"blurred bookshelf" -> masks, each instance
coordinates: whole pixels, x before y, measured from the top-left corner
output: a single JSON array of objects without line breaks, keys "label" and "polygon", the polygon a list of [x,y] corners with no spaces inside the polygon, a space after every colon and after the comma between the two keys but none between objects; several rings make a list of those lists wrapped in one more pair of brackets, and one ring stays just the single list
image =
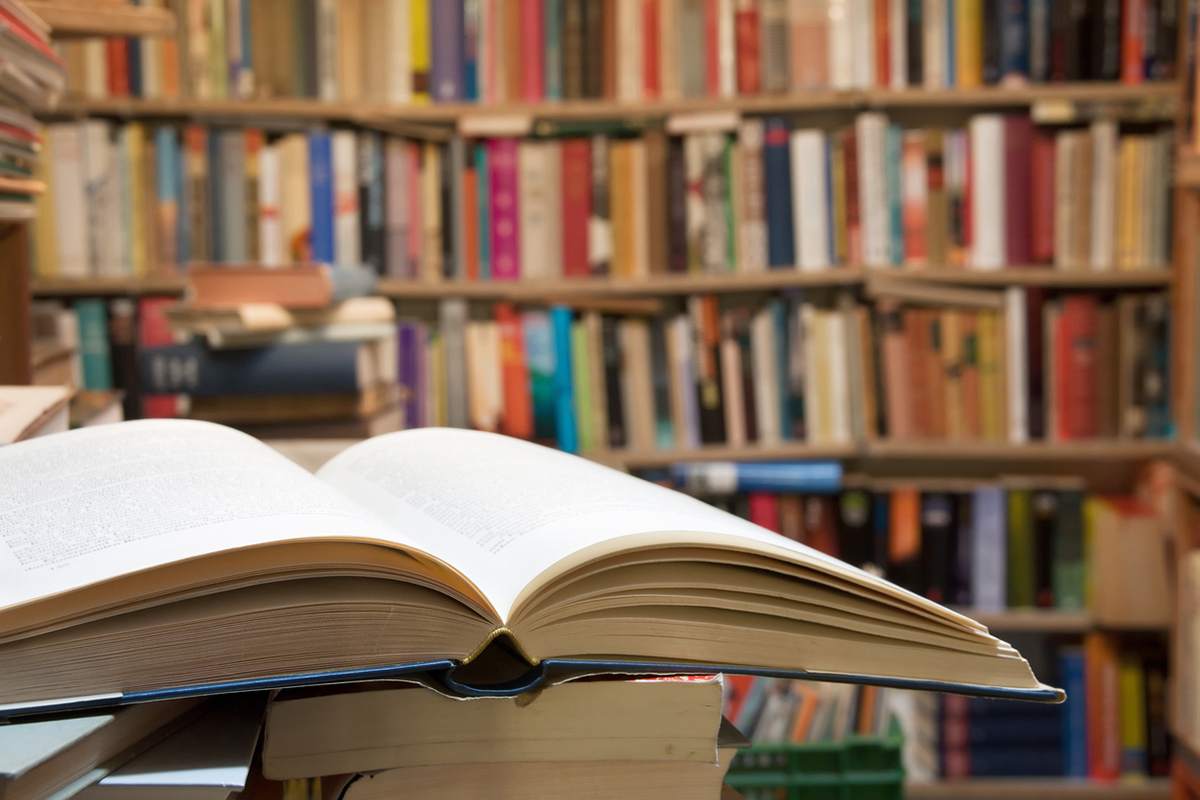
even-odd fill
[{"label": "blurred bookshelf", "polygon": [[1094,797],[1109,800],[1164,800],[1171,796],[1169,782],[1165,780],[1150,780],[1139,783],[1095,783],[1084,780],[1058,779],[975,779],[932,783],[906,783],[905,796],[910,800],[1011,800],[1015,798],[1036,798],[1040,800],[1089,800]]},{"label": "blurred bookshelf", "polygon": [[126,4],[101,0],[28,0],[25,6],[49,25],[52,36],[59,40],[105,36],[173,36],[177,30],[176,15],[168,8]]}]

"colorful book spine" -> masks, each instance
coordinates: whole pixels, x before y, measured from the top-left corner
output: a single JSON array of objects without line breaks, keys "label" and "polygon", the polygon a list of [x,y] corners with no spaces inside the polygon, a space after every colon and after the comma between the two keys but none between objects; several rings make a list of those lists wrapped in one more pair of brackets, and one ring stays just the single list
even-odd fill
[{"label": "colorful book spine", "polygon": [[74,306],[79,334],[79,349],[82,366],[83,388],[89,390],[111,390],[113,386],[113,371],[108,328],[108,316],[105,301],[101,299],[87,299],[76,302]]},{"label": "colorful book spine", "polygon": [[555,364],[553,376],[556,439],[560,449],[569,453],[577,453],[579,448],[577,425],[575,415],[574,383],[572,372],[571,349],[571,332],[573,317],[571,309],[563,306],[554,306],[550,312],[553,335]]},{"label": "colorful book spine", "polygon": [[464,6],[462,1],[431,0],[429,6],[431,42],[430,90],[433,100],[440,102],[456,102],[466,99],[464,84]]},{"label": "colorful book spine", "polygon": [[519,143],[516,139],[502,138],[489,141],[490,196],[492,213],[491,226],[491,278],[498,280],[513,280],[520,277],[520,264],[518,159]]},{"label": "colorful book spine", "polygon": [[318,131],[308,135],[309,155],[309,169],[311,200],[311,243],[312,259],[324,263],[335,263],[334,190],[332,144],[331,136],[328,132]]}]

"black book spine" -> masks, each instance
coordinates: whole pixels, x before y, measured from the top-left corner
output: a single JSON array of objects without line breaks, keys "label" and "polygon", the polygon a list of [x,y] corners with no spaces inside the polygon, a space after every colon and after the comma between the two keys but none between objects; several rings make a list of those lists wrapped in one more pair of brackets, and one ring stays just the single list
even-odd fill
[{"label": "black book spine", "polygon": [[656,435],[662,431],[672,431],[672,423],[669,374],[670,370],[667,351],[665,323],[661,318],[650,322],[650,350]]},{"label": "black book spine", "polygon": [[697,390],[701,440],[705,444],[723,444],[726,437],[722,391],[722,379],[719,352],[719,315],[716,298],[712,296],[691,298],[689,304],[695,344]]},{"label": "black book spine", "polygon": [[582,83],[583,97],[591,99],[603,98],[603,12],[604,0],[583,0],[583,21],[582,26],[583,40],[582,59],[583,79]]},{"label": "black book spine", "polygon": [[1058,511],[1058,494],[1053,491],[1041,491],[1034,494],[1033,499],[1035,603],[1039,607],[1049,608],[1054,606],[1055,600],[1053,586],[1054,544]]},{"label": "black book spine", "polygon": [[667,166],[669,188],[668,193],[668,251],[669,271],[675,273],[686,273],[688,268],[687,261],[687,184],[683,140],[680,136],[669,138]]},{"label": "black book spine", "polygon": [[1067,40],[1069,8],[1072,0],[1051,0],[1049,15],[1050,24],[1049,45],[1048,81],[1065,81],[1067,76],[1066,60],[1067,56]]},{"label": "black book spine", "polygon": [[983,80],[985,84],[997,84],[1002,76],[1002,67],[1001,58],[1003,28],[1001,16],[1003,7],[1003,0],[983,0],[982,14],[984,22],[983,39]]},{"label": "black book spine", "polygon": [[361,134],[358,148],[359,168],[359,187],[362,260],[378,274],[383,275],[386,269],[385,258],[384,200],[382,140],[378,133],[368,131]]},{"label": "black book spine", "polygon": [[624,393],[621,378],[621,353],[619,337],[619,321],[615,318],[605,316],[602,320],[602,342],[608,427],[609,447],[618,448],[626,446],[627,437],[624,408]]},{"label": "black book spine", "polygon": [[872,522],[872,496],[865,490],[856,488],[843,491],[838,498],[837,513],[839,558],[854,566],[861,567],[875,559]]},{"label": "black book spine", "polygon": [[1066,80],[1073,81],[1087,80],[1090,76],[1092,61],[1092,52],[1095,44],[1086,0],[1066,0],[1067,6],[1066,65]]},{"label": "black book spine", "polygon": [[1043,351],[1043,310],[1045,299],[1044,290],[1030,286],[1027,290],[1026,301],[1028,389],[1027,407],[1028,417],[1028,431],[1030,439],[1042,439],[1046,437]]},{"label": "black book spine", "polygon": [[137,312],[133,299],[123,298],[110,301],[108,327],[114,388],[123,392],[123,412],[125,420],[133,420],[142,418],[141,399],[142,395],[137,346]]},{"label": "black book spine", "polygon": [[916,591],[939,603],[949,602],[952,595],[953,568],[956,560],[954,552],[956,541],[951,498],[949,494],[941,492],[925,493],[921,499],[921,569],[915,577]]},{"label": "black book spine", "polygon": [[886,491],[873,494],[871,509],[872,563],[883,573],[885,578],[891,579],[888,555],[890,527],[890,495]]},{"label": "black book spine", "polygon": [[973,551],[972,547],[973,495],[969,493],[961,493],[954,496],[955,554],[954,573],[952,587],[953,591],[949,599],[958,606],[968,606],[972,605],[971,583]]},{"label": "black book spine", "polygon": [[1097,80],[1114,81],[1120,78],[1121,46],[1121,0],[1095,0],[1091,10],[1092,20],[1092,37],[1090,78]]},{"label": "black book spine", "polygon": [[1159,10],[1157,44],[1157,59],[1150,66],[1150,73],[1148,77],[1154,80],[1170,80],[1175,78],[1178,73],[1176,62],[1177,62],[1179,14],[1180,5],[1178,0],[1159,0]]},{"label": "black book spine", "polygon": [[924,41],[922,0],[907,0],[906,27],[907,73],[907,82],[910,87],[920,87],[923,83],[923,59]]}]

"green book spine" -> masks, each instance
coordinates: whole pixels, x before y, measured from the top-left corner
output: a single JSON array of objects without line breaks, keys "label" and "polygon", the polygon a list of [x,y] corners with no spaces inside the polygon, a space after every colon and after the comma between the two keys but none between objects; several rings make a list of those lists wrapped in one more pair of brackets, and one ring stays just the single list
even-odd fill
[{"label": "green book spine", "polygon": [[1057,608],[1068,610],[1079,610],[1083,608],[1084,602],[1083,509],[1085,496],[1082,490],[1063,490],[1059,495],[1053,546],[1053,579],[1055,604]]},{"label": "green book spine", "polygon": [[1030,489],[1011,489],[1008,494],[1008,605],[1013,608],[1034,607],[1036,598],[1035,551],[1032,499]]},{"label": "green book spine", "polygon": [[84,388],[88,390],[111,390],[113,386],[111,353],[107,325],[107,314],[104,301],[100,299],[86,299],[76,303],[74,307],[78,323]]},{"label": "green book spine", "polygon": [[591,370],[586,328],[583,322],[577,322],[572,325],[571,332],[572,364],[573,379],[575,386],[575,406],[580,452],[594,451],[596,439],[593,422],[594,416],[591,381]]}]

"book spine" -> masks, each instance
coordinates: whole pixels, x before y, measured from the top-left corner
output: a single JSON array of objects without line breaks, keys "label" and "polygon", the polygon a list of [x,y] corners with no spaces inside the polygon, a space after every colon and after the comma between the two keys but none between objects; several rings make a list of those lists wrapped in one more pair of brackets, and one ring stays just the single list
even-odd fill
[{"label": "book spine", "polygon": [[361,264],[361,227],[359,199],[357,136],[353,131],[339,130],[332,134],[330,146],[333,176],[333,206],[334,262],[340,264]]},{"label": "book spine", "polygon": [[972,570],[971,579],[973,606],[978,611],[1000,611],[1007,607],[1007,527],[1005,498],[1003,489],[996,487],[975,489],[973,494],[972,525]]},{"label": "book spine", "polygon": [[332,142],[329,132],[314,132],[309,134],[309,173],[311,185],[311,246],[313,260],[325,263],[335,263],[334,202],[334,188]]},{"label": "book spine", "polygon": [[1008,264],[1025,265],[1034,263],[1032,248],[1032,222],[1030,201],[1033,191],[1032,149],[1034,138],[1033,124],[1029,117],[1017,115],[1005,116],[1004,125],[1004,197],[1006,204],[1004,216],[1006,226],[1005,233],[1005,259]]},{"label": "book spine", "polygon": [[598,133],[591,138],[591,214],[589,220],[589,267],[592,276],[605,276],[609,274],[613,255],[613,238],[610,193],[610,145],[608,137]]},{"label": "book spine", "polygon": [[1120,51],[1121,55],[1120,81],[1133,86],[1142,83],[1144,76],[1144,50],[1146,34],[1146,0],[1122,0],[1121,43]]},{"label": "book spine", "polygon": [[476,211],[478,232],[477,237],[479,252],[479,279],[489,281],[492,277],[492,244],[491,175],[489,147],[484,141],[475,145],[475,167],[477,207]]},{"label": "book spine", "polygon": [[791,179],[792,171],[790,145],[790,134],[787,122],[779,118],[768,118],[765,122],[763,153],[768,244],[768,263],[771,268],[793,267],[796,262],[794,218]]},{"label": "book spine", "polygon": [[464,75],[464,5],[462,0],[433,0],[429,3],[430,51],[430,93],[433,100],[440,102],[456,102],[466,99]]},{"label": "book spine", "polygon": [[738,0],[736,12],[737,89],[739,94],[749,95],[759,93],[762,87],[761,68],[760,27],[759,4],[756,0]]},{"label": "book spine", "polygon": [[159,393],[184,393],[194,395],[251,394],[308,394],[357,393],[361,390],[358,364],[361,344],[357,342],[316,342],[307,344],[277,345],[247,350],[211,350],[200,344],[171,345],[145,351],[142,360],[142,380],[148,391]]},{"label": "book spine", "polygon": [[383,153],[381,137],[377,133],[364,131],[359,134],[358,145],[358,183],[361,251],[361,260],[380,275],[385,274],[386,265],[385,206]]},{"label": "book spine", "polygon": [[492,235],[491,256],[491,277],[498,280],[511,280],[520,277],[520,263],[518,160],[519,145],[516,139],[495,139],[489,141],[489,167],[491,171],[491,206],[492,210],[491,231]]},{"label": "book spine", "polygon": [[572,311],[567,307],[556,306],[551,309],[550,314],[553,331],[555,365],[554,376],[555,427],[557,442],[560,449],[569,453],[578,452],[578,433],[575,415],[575,405],[571,355],[571,327],[573,319]]},{"label": "book spine", "polygon": [[408,270],[408,238],[410,234],[408,226],[409,213],[408,209],[407,172],[408,164],[407,145],[401,140],[389,137],[384,147],[384,167],[386,262],[386,274],[391,277],[411,277]]},{"label": "book spine", "polygon": [[564,22],[565,0],[544,0],[543,11],[544,33],[544,72],[543,83],[546,100],[559,101],[565,97],[564,80],[565,71],[564,62]]},{"label": "book spine", "polygon": [[502,433],[519,438],[530,439],[534,435],[532,401],[529,385],[529,371],[527,365],[520,317],[510,303],[498,303],[494,309],[495,319],[499,330],[501,367],[503,384],[503,414],[500,427]]},{"label": "book spine", "polygon": [[520,71],[520,97],[525,102],[539,102],[545,98],[545,52],[544,9],[543,0],[517,0],[519,4],[519,28],[520,50],[522,61]]}]

